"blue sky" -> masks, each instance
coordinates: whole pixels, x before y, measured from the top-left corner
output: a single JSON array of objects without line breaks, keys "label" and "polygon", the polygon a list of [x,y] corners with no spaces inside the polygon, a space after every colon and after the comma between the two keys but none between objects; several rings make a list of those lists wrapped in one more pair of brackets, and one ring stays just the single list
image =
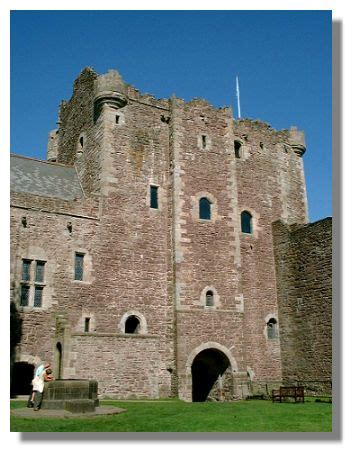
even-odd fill
[{"label": "blue sky", "polygon": [[91,66],[100,74],[111,68],[117,69],[128,83],[159,98],[175,95],[186,100],[196,97],[204,98],[216,106],[235,105],[235,75],[240,76],[242,117],[261,119],[277,129],[288,128],[293,125],[306,132],[307,151],[304,157],[310,220],[314,221],[332,214],[331,174],[331,15],[329,11],[49,11],[17,11],[11,13],[11,152],[45,159],[48,132],[56,127],[58,107],[61,100],[70,98],[74,79],[85,66]]}]

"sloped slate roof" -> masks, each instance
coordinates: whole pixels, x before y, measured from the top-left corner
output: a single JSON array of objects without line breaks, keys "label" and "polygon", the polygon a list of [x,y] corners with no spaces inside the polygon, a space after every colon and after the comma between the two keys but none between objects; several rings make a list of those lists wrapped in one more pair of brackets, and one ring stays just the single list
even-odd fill
[{"label": "sloped slate roof", "polygon": [[71,200],[82,197],[83,193],[79,181],[77,173],[74,167],[28,158],[21,156],[12,154],[10,159],[11,171],[11,191],[31,194],[46,197],[57,198],[65,200]]}]

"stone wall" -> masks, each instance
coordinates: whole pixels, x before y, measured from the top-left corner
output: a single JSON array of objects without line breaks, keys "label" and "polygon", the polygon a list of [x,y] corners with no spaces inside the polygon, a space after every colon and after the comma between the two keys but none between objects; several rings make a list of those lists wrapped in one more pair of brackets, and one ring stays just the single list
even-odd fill
[{"label": "stone wall", "polygon": [[[94,237],[99,226],[99,202],[92,198],[85,201],[66,201],[55,199],[17,193],[11,196],[11,300],[20,305],[20,292],[22,273],[22,259],[31,259],[30,306],[18,308],[23,319],[22,326],[22,339],[17,354],[18,360],[23,360],[35,363],[41,360],[49,360],[53,362],[53,352],[56,342],[55,319],[58,314],[64,313],[72,324],[78,324],[82,314],[82,307],[95,279],[94,272],[94,253],[92,245]],[[34,284],[34,263],[37,259],[45,262],[44,273],[43,299],[41,308],[33,308]],[[74,281],[74,255],[76,251],[83,251],[87,255],[85,272],[87,277],[85,281]],[[26,222],[24,227],[23,218]]]},{"label": "stone wall", "polygon": [[113,397],[121,399],[128,398],[157,398],[169,395],[170,381],[170,373],[165,370],[161,375],[160,350],[160,342],[157,336],[139,335],[97,334],[76,334],[72,336],[71,356],[75,365],[75,370],[73,378],[94,379],[98,380],[98,390],[101,397]]},{"label": "stone wall", "polygon": [[[23,335],[18,351],[18,360],[34,362],[44,358],[54,362],[56,375],[66,378],[93,378],[98,380],[100,394],[122,397],[158,397],[177,396],[190,401],[192,394],[192,362],[203,350],[214,350],[230,364],[224,378],[226,398],[232,399],[246,395],[256,383],[281,381],[283,361],[285,375],[299,375],[288,367],[290,353],[301,346],[298,338],[293,337],[291,321],[298,298],[310,300],[307,294],[297,295],[298,272],[292,261],[301,239],[299,229],[292,226],[296,238],[288,225],[275,230],[275,256],[272,222],[304,223],[308,220],[302,159],[305,138],[296,130],[275,131],[260,121],[233,121],[231,109],[213,107],[203,100],[156,99],[125,84],[116,71],[100,77],[90,69],[85,69],[76,80],[72,98],[61,106],[58,131],[48,151],[57,153],[58,162],[75,164],[85,195],[81,200],[69,201],[17,193],[12,194],[11,250],[13,299],[18,303],[22,258],[40,259],[46,262],[44,302],[42,309],[20,308],[23,319]],[[84,253],[84,281],[74,281],[74,252]],[[125,335],[125,323],[129,316],[136,316],[140,322],[139,334]],[[240,217],[243,209],[252,214],[252,234],[242,233]],[[211,216],[209,220],[199,218],[199,199],[207,197],[211,203]],[[267,323],[272,317],[279,321],[280,337],[268,339]],[[315,249],[314,234],[307,234],[301,252],[303,256],[311,246]],[[158,207],[150,207],[151,186],[158,188]],[[206,291],[213,291],[213,306],[206,306]],[[285,261],[291,279],[287,279],[278,262]],[[307,282],[307,292],[319,277],[313,275]],[[235,140],[241,143],[240,155],[235,156]],[[309,330],[318,342],[318,330],[314,327]],[[293,298],[285,299],[286,287],[294,294]],[[22,216],[27,216],[27,228],[22,225]],[[85,333],[85,320],[89,318],[89,331]]]},{"label": "stone wall", "polygon": [[[178,99],[173,99],[172,103],[171,118],[173,166],[174,256],[175,286],[175,303],[177,311],[177,366],[181,398],[189,399],[190,395],[188,383],[190,379],[189,356],[197,349],[210,342],[225,348],[236,363],[236,370],[243,365],[243,315],[239,306],[241,298],[240,279],[238,268],[239,245],[237,224],[238,214],[236,207],[236,183],[233,163],[232,140],[232,115],[230,109],[215,109],[203,100],[196,100],[186,103]],[[199,200],[205,196],[211,203],[211,220],[199,219]],[[214,306],[206,307],[206,293],[209,289],[214,295]]]},{"label": "stone wall", "polygon": [[94,111],[95,83],[98,76],[91,68],[85,68],[74,82],[73,94],[69,101],[63,101],[60,106],[59,119],[59,127],[55,138],[57,151],[57,161],[61,163],[75,164],[78,171],[83,189],[86,193],[99,192],[100,188],[100,174],[101,168],[100,163],[102,139],[102,134],[100,128],[100,124],[95,124]]},{"label": "stone wall", "polygon": [[283,376],[284,380],[302,380],[306,381],[331,380],[332,362],[332,224],[331,217],[305,226],[296,225],[289,226],[277,221],[273,226],[275,241],[275,251],[279,308],[280,336]]},{"label": "stone wall", "polygon": [[277,131],[261,121],[238,120],[234,122],[234,139],[241,144],[240,157],[235,159],[238,193],[238,216],[243,211],[248,211],[252,216],[253,234],[240,233],[240,268],[244,308],[243,321],[245,348],[245,358],[247,369],[252,374],[252,380],[281,380],[281,371],[280,343],[278,338],[269,340],[267,336],[266,324],[270,318],[278,319],[275,266],[271,223],[278,220],[305,222],[307,214],[304,176],[301,157],[289,143],[290,131]]}]

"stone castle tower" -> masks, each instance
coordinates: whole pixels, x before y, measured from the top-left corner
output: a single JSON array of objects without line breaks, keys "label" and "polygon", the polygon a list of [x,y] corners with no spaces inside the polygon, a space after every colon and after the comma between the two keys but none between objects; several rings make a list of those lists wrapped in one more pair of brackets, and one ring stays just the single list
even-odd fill
[{"label": "stone castle tower", "polygon": [[214,108],[204,100],[156,99],[126,84],[115,70],[100,76],[88,67],[76,78],[72,98],[60,106],[58,129],[49,133],[47,162],[13,155],[11,159],[11,255],[12,298],[21,326],[21,335],[13,354],[13,380],[16,387],[16,375],[42,359],[53,361],[57,378],[93,378],[98,380],[100,394],[120,397],[178,397],[184,400],[235,399],[282,381],[328,381],[331,377],[331,218],[309,225],[302,156],[305,151],[304,134],[296,129],[277,131],[261,121],[234,120],[230,108]]}]

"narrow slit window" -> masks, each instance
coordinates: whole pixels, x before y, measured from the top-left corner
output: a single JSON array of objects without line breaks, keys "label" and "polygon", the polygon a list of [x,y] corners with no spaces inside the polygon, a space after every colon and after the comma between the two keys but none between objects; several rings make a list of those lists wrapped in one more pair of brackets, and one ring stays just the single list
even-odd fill
[{"label": "narrow slit window", "polygon": [[154,186],[150,186],[150,208],[157,209],[158,209],[158,187]]},{"label": "narrow slit window", "polygon": [[90,330],[90,317],[86,317],[84,321],[84,332],[89,332]]},{"label": "narrow slit window", "polygon": [[84,254],[82,253],[75,253],[75,268],[74,279],[78,281],[82,281],[83,280],[84,272],[83,274]]},{"label": "narrow slit window", "polygon": [[202,148],[205,149],[207,145],[207,139],[206,135],[202,135]]},{"label": "narrow slit window", "polygon": [[20,306],[28,306],[29,302],[29,295],[30,287],[26,285],[21,285],[21,291],[20,302]]},{"label": "narrow slit window", "polygon": [[242,157],[242,146],[241,142],[237,141],[234,141],[234,147],[235,157],[239,159]]},{"label": "narrow slit window", "polygon": [[253,230],[252,223],[252,216],[249,212],[245,211],[244,210],[241,214],[241,230],[243,233],[252,234],[252,228]]},{"label": "narrow slit window", "polygon": [[82,150],[84,146],[84,139],[82,135],[79,140],[80,146]]},{"label": "narrow slit window", "polygon": [[115,117],[115,123],[118,124],[119,124],[120,118],[119,114],[118,116],[117,114]]},{"label": "narrow slit window", "polygon": [[36,261],[36,269],[35,282],[44,282],[44,272],[45,262],[41,261]]},{"label": "narrow slit window", "polygon": [[206,198],[201,198],[199,201],[199,218],[202,219],[210,220],[211,218],[211,202]]},{"label": "narrow slit window", "polygon": [[29,281],[30,279],[30,274],[31,260],[25,259],[23,259],[22,262],[22,280],[25,281]]},{"label": "narrow slit window", "polygon": [[42,305],[43,291],[43,287],[39,286],[35,286],[34,297],[34,307],[41,307]]}]

